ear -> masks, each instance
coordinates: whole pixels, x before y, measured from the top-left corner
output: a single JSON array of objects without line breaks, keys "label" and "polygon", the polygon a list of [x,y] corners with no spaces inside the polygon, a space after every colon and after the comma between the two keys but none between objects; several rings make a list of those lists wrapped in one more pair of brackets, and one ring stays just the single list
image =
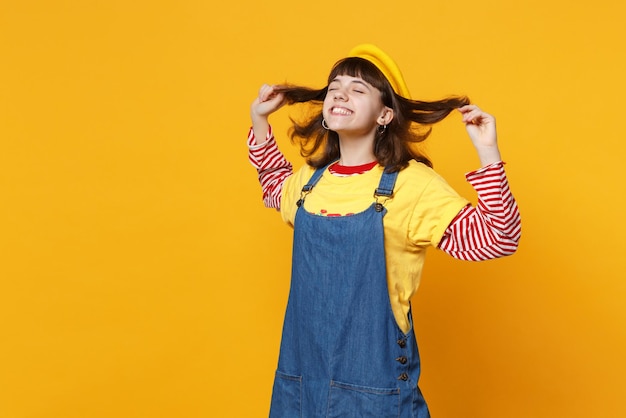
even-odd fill
[{"label": "ear", "polygon": [[394,117],[394,113],[393,109],[389,107],[385,107],[381,115],[378,119],[377,122],[381,125],[387,125],[392,121]]}]

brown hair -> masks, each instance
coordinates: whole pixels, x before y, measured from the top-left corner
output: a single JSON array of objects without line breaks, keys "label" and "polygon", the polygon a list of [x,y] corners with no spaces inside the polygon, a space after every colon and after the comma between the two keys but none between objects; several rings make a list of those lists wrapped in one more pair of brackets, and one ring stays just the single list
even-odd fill
[{"label": "brown hair", "polygon": [[288,104],[309,103],[318,108],[309,119],[301,123],[292,119],[293,125],[290,132],[292,142],[300,144],[302,156],[306,158],[307,163],[316,168],[322,167],[340,158],[339,139],[337,133],[323,128],[321,106],[326,96],[329,83],[339,75],[344,75],[361,78],[380,91],[383,104],[394,110],[394,117],[384,132],[376,134],[374,153],[379,164],[385,167],[391,172],[398,171],[407,166],[411,158],[432,167],[432,162],[414,146],[425,140],[431,132],[431,124],[441,121],[453,110],[469,103],[469,99],[464,96],[454,96],[432,102],[411,100],[396,94],[387,79],[377,67],[369,61],[359,57],[350,57],[338,61],[331,70],[326,87],[318,90],[305,87],[289,85],[281,87],[277,90],[283,93]]}]

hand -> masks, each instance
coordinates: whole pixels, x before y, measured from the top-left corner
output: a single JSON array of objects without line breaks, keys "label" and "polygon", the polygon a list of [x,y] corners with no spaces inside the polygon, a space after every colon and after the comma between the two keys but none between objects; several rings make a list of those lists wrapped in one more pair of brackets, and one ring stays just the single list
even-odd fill
[{"label": "hand", "polygon": [[260,88],[258,96],[253,102],[251,106],[251,116],[254,122],[256,118],[266,119],[272,113],[276,111],[285,104],[284,94],[275,92],[277,86],[265,84]]},{"label": "hand", "polygon": [[497,135],[495,118],[491,115],[483,111],[475,105],[467,105],[458,109],[462,116],[462,121],[465,125],[468,133],[473,144],[477,151],[482,164],[484,166],[500,161],[501,159],[497,143]]},{"label": "hand", "polygon": [[270,128],[269,127],[268,116],[277,110],[285,104],[284,95],[283,93],[278,93],[274,90],[277,87],[265,84],[260,88],[258,96],[252,103],[250,112],[252,121],[252,127],[255,137],[256,144],[259,145],[265,141]]}]

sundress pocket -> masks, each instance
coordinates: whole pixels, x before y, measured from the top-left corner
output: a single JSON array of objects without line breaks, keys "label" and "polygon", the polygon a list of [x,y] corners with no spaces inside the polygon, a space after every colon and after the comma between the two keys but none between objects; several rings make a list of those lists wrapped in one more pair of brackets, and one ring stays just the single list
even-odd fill
[{"label": "sundress pocket", "polygon": [[279,371],[276,371],[272,395],[270,413],[270,418],[297,418],[302,416],[301,411],[301,391],[302,377],[283,373]]},{"label": "sundress pocket", "polygon": [[328,418],[347,418],[351,417],[368,418],[395,418],[399,417],[400,409],[400,390],[397,388],[377,388],[361,386],[345,383],[335,381],[331,381],[328,408]]}]

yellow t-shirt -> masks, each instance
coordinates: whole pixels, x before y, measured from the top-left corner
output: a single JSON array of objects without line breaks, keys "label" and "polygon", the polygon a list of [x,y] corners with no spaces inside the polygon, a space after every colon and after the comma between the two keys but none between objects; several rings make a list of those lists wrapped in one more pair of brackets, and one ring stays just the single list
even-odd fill
[{"label": "yellow t-shirt", "polygon": [[[418,288],[427,246],[437,246],[451,221],[469,202],[460,196],[434,171],[423,164],[411,161],[408,167],[400,171],[394,189],[394,196],[384,204],[388,211],[383,219],[388,287],[391,306],[396,321],[402,332],[407,332],[410,328],[408,317],[410,299]],[[373,192],[378,186],[384,168],[378,165],[364,174],[345,177],[339,177],[331,174],[327,169],[305,201],[304,209],[311,213],[327,216],[343,216],[364,211],[374,202]],[[297,208],[296,203],[300,196],[302,187],[307,183],[314,171],[310,166],[304,166],[285,181],[283,188],[281,204],[281,213],[284,221],[293,226]]]}]

